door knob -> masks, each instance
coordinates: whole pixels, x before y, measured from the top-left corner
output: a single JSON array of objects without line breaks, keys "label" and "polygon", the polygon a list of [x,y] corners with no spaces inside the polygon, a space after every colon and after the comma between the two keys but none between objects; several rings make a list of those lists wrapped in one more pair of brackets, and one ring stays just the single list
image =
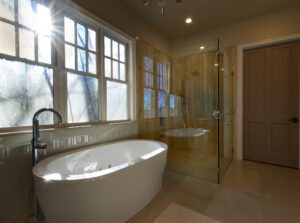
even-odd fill
[{"label": "door knob", "polygon": [[293,118],[287,120],[294,123],[296,123],[294,124],[298,123],[298,118],[297,117],[293,117]]}]

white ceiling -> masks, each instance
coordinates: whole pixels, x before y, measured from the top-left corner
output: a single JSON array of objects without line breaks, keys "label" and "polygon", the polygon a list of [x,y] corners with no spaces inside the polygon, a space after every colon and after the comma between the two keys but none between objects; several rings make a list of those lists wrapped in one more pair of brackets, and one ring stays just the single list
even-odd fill
[{"label": "white ceiling", "polygon": [[[300,5],[300,0],[184,0],[180,3],[176,3],[175,0],[167,0],[166,11],[164,15],[160,15],[160,9],[157,3],[157,0],[152,0],[151,4],[145,7],[142,0],[122,0],[126,3],[139,15],[143,17],[159,31],[171,40],[173,40],[181,37],[193,35],[201,32],[231,24],[244,20],[271,13],[277,11]],[[193,23],[189,25],[185,24],[184,21],[187,16],[191,16],[193,20]]]}]

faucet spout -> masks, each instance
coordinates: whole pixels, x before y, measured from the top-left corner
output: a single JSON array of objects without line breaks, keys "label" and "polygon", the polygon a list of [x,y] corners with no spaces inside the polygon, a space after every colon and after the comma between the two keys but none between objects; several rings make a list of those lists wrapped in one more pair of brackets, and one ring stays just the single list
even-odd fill
[{"label": "faucet spout", "polygon": [[33,121],[38,121],[38,118],[40,114],[47,111],[52,112],[56,115],[57,118],[59,123],[60,123],[62,122],[62,118],[60,114],[56,109],[50,108],[43,108],[39,110],[34,114],[33,119]]},{"label": "faucet spout", "polygon": [[39,121],[38,119],[40,114],[44,112],[53,112],[56,116],[58,120],[59,124],[60,123],[62,122],[62,118],[59,112],[56,110],[52,108],[42,108],[35,113],[33,117],[33,129],[32,148],[32,162],[33,166],[37,163],[38,159],[38,156],[37,149],[46,149],[47,145],[46,143],[42,143],[40,140],[39,125]]}]

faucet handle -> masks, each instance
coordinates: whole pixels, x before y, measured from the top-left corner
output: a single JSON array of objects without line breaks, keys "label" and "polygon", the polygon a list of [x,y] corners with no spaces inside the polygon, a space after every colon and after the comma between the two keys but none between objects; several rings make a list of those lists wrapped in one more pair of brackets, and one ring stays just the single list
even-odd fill
[{"label": "faucet handle", "polygon": [[35,142],[35,147],[38,149],[46,149],[47,147],[47,143],[44,143],[39,140]]}]

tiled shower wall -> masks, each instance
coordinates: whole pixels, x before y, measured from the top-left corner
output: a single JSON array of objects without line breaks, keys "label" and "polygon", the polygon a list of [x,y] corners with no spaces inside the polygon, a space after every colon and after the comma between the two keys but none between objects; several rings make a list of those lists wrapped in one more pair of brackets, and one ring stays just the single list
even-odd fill
[{"label": "tiled shower wall", "polygon": [[[9,222],[19,216],[27,213],[30,207],[29,200],[29,194],[32,180],[31,147],[30,143],[32,135],[31,133],[24,134],[0,135],[0,183],[1,187],[0,196],[0,222],[5,223]],[[100,126],[80,127],[76,128],[60,129],[41,132],[41,140],[47,143],[48,146],[46,151],[40,151],[40,158],[42,159],[50,155],[78,148],[89,145],[107,142],[121,139],[132,138],[137,138],[138,130],[138,123],[127,123],[125,124],[111,124]]]}]

